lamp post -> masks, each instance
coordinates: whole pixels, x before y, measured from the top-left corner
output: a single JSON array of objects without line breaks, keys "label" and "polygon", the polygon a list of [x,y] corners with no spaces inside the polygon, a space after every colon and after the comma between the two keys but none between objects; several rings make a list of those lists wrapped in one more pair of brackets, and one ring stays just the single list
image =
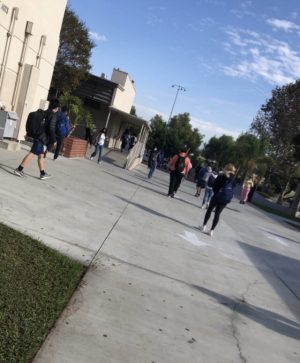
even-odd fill
[{"label": "lamp post", "polygon": [[183,86],[174,84],[174,85],[171,86],[173,87],[177,87],[177,89],[174,101],[172,107],[168,121],[168,123],[167,123],[168,125],[171,119],[174,107],[176,103],[179,91],[186,91],[186,90]]}]

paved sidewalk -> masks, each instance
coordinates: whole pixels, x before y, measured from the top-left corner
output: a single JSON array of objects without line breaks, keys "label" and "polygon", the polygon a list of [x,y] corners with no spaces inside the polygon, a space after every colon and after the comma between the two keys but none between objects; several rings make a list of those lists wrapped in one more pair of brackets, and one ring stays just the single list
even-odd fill
[{"label": "paved sidewalk", "polygon": [[224,363],[234,362],[273,363],[300,362],[300,244],[299,231],[280,218],[275,218],[250,205],[241,205],[235,200],[223,213],[213,239],[194,228],[202,222],[205,211],[199,208],[200,200],[194,197],[194,184],[184,181],[177,199],[166,198],[168,175],[159,171],[148,181],[146,167],[142,166],[131,172],[105,162],[100,166],[93,161],[60,158],[56,161],[47,160],[47,172],[54,174],[52,179],[39,181],[36,163],[31,165],[26,178],[22,179],[11,174],[25,151],[15,153],[0,150],[1,200],[1,221],[38,238],[50,245],[90,266],[80,286],[35,359],[34,363],[152,363],[179,363],[183,362]]}]

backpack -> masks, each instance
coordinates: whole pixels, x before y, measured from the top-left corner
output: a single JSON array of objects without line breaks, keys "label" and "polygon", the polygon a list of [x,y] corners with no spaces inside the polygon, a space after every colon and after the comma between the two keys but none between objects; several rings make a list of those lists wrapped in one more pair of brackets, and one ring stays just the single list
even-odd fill
[{"label": "backpack", "polygon": [[175,170],[179,172],[183,172],[185,168],[185,164],[186,156],[182,156],[178,155],[178,158],[175,164]]},{"label": "backpack", "polygon": [[218,203],[221,204],[226,204],[230,203],[233,197],[234,191],[234,181],[230,179],[228,180],[227,180],[223,186],[216,194],[216,198]]},{"label": "backpack", "polygon": [[26,125],[26,130],[27,136],[32,138],[35,139],[39,138],[45,131],[45,113],[43,110],[39,109],[38,110],[30,113],[29,114],[27,118]]},{"label": "backpack", "polygon": [[60,137],[64,137],[69,133],[69,129],[68,120],[66,116],[63,112],[60,112],[57,117],[56,128],[56,135]]}]

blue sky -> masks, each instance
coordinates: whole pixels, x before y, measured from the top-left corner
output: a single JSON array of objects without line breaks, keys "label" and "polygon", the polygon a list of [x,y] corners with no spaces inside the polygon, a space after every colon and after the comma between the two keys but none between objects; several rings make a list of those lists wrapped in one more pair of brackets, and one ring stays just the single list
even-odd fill
[{"label": "blue sky", "polygon": [[180,92],[172,115],[189,111],[193,125],[204,135],[206,141],[214,135],[219,136],[225,133],[236,137],[241,132],[247,130],[260,107],[271,94],[271,90],[277,85],[282,85],[300,78],[300,0],[294,0],[116,0],[112,1],[106,0],[70,0],[69,5],[86,24],[96,45],[91,61],[93,74],[105,73],[109,79],[114,67],[126,71],[135,82],[136,92],[135,104],[138,115],[148,120],[156,114],[161,114],[167,121],[177,90],[171,87],[174,83],[186,87],[186,92]]}]

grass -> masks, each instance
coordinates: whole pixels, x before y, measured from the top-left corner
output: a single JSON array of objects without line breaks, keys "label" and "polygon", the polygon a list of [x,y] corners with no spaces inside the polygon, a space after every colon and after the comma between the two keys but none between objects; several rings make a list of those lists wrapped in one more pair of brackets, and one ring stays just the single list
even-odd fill
[{"label": "grass", "polygon": [[31,361],[68,302],[86,270],[80,263],[62,255],[39,242],[0,223],[0,353],[0,363],[26,363]]}]

